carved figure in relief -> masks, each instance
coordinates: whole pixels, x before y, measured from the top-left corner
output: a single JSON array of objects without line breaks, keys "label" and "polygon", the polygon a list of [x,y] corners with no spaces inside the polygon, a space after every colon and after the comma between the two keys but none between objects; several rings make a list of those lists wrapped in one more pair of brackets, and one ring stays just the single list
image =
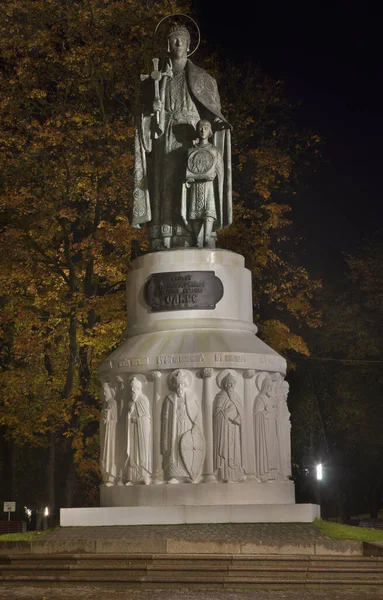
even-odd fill
[{"label": "carved figure in relief", "polygon": [[101,449],[101,471],[104,484],[108,486],[114,485],[116,481],[116,429],[118,413],[117,408],[117,403],[115,399],[115,389],[111,384],[103,383],[102,390],[104,401],[101,417],[100,431]]},{"label": "carved figure in relief", "polygon": [[279,455],[278,449],[277,428],[276,410],[275,406],[276,402],[272,378],[266,373],[263,379],[261,379],[260,392],[255,398],[253,415],[254,417],[254,431],[256,474],[261,481],[269,481],[278,479]]},{"label": "carved figure in relief", "polygon": [[196,127],[199,143],[188,151],[187,162],[186,182],[183,187],[182,204],[181,212],[185,225],[190,225],[194,235],[193,245],[200,247],[215,247],[216,234],[213,230],[219,214],[220,214],[219,199],[222,194],[223,179],[224,175],[222,155],[209,140],[213,135],[211,123],[207,120],[200,120]]},{"label": "carved figure in relief", "polygon": [[165,398],[162,410],[161,427],[161,450],[165,475],[165,479],[170,483],[189,482],[197,482],[201,474],[205,452],[205,443],[202,432],[201,411],[198,399],[194,392],[190,389],[192,382],[192,376],[190,372],[185,370],[176,370],[169,377],[169,387],[171,391]]},{"label": "carved figure in relief", "polygon": [[137,122],[135,136],[135,172],[132,226],[148,224],[149,230],[150,250],[195,245],[192,232],[184,223],[181,213],[182,190],[185,179],[185,168],[187,153],[195,138],[195,125],[203,118],[213,123],[214,145],[222,155],[225,176],[219,191],[219,212],[216,223],[216,229],[232,224],[231,161],[230,125],[221,113],[220,100],[216,81],[203,69],[196,66],[188,59],[190,43],[190,33],[184,25],[177,23],[170,28],[168,36],[168,55],[162,66],[157,59],[153,59],[154,69],[151,74],[142,76],[141,114]]},{"label": "carved figure in relief", "polygon": [[289,390],[289,384],[280,375],[277,381],[277,397],[276,408],[277,432],[279,451],[279,470],[280,476],[284,479],[289,479],[291,476],[291,429],[290,414],[287,403],[287,398]]},{"label": "carved figure in relief", "polygon": [[127,424],[127,474],[128,484],[135,484],[140,483],[149,484],[151,476],[152,468],[151,419],[149,400],[142,392],[142,384],[135,376],[130,380],[131,400],[128,407]]},{"label": "carved figure in relief", "polygon": [[117,375],[115,385],[115,399],[117,406],[116,440],[115,447],[116,471],[116,484],[120,486],[124,485],[123,480],[125,473],[126,443],[126,424],[127,404],[125,400],[125,383],[123,377]]},{"label": "carved figure in relief", "polygon": [[243,439],[244,417],[241,399],[235,390],[236,378],[233,373],[229,372],[223,378],[221,373],[217,378],[217,382],[221,390],[216,396],[213,403],[213,467],[215,475],[218,481],[225,482],[240,482],[245,480],[244,459],[245,455]]}]

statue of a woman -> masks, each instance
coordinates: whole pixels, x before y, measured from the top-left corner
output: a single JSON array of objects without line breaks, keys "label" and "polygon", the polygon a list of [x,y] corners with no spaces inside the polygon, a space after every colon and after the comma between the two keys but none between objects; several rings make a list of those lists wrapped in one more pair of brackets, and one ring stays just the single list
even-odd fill
[{"label": "statue of a woman", "polygon": [[276,400],[273,391],[273,382],[270,375],[266,375],[262,382],[260,392],[256,397],[254,403],[254,428],[255,450],[256,474],[261,481],[269,481],[279,479],[278,469],[279,465],[276,412],[275,407]]},{"label": "statue of a woman", "polygon": [[213,125],[214,145],[222,155],[224,175],[220,195],[216,228],[228,226],[232,223],[231,158],[230,126],[221,113],[220,99],[216,82],[205,70],[196,66],[187,58],[190,42],[190,32],[181,24],[171,27],[168,37],[168,55],[161,69],[156,68],[143,84],[141,104],[141,114],[136,126],[135,143],[135,177],[132,226],[139,226],[146,224],[149,228],[150,250],[159,250],[164,248],[196,246],[193,230],[185,224],[181,214],[182,192],[185,175],[187,153],[196,137],[195,128],[200,119],[208,119]]}]

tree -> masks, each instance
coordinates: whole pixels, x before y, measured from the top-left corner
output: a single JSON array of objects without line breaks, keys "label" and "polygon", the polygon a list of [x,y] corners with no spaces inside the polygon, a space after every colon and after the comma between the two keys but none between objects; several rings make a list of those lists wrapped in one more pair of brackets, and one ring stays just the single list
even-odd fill
[{"label": "tree", "polygon": [[[132,149],[133,121],[140,74],[151,57],[152,33],[156,24],[165,14],[190,11],[189,1],[171,0],[160,4],[154,0],[65,0],[56,3],[49,0],[6,0],[0,25],[1,100],[0,105],[0,207],[1,239],[0,300],[2,307],[0,334],[2,338],[0,420],[7,438],[17,446],[40,447],[45,460],[48,505],[70,505],[74,500],[75,465],[82,494],[88,493],[87,502],[96,502],[98,475],[98,429],[99,411],[97,363],[122,340],[125,323],[125,271],[129,266],[132,241],[145,248],[145,232],[130,228],[127,216],[132,177]],[[316,325],[319,317],[310,304],[317,282],[310,282],[307,271],[282,254],[287,237],[289,204],[293,175],[305,150],[317,145],[317,138],[292,132],[289,106],[280,96],[281,85],[255,71],[243,74],[230,66],[221,81],[224,103],[235,129],[234,160],[237,174],[234,185],[237,194],[235,224],[221,235],[221,245],[243,253],[254,276],[255,312],[262,317],[262,336],[278,350],[292,348],[299,352],[309,352],[299,329],[300,324]],[[246,83],[240,103],[235,102],[239,78]],[[205,60],[214,70],[217,63],[207,56]],[[55,500],[55,488],[67,491]]]},{"label": "tree", "polygon": [[337,500],[342,517],[346,519],[353,513],[370,511],[371,515],[376,517],[383,490],[383,471],[381,467],[383,413],[381,397],[383,383],[382,368],[383,359],[381,347],[383,314],[383,242],[377,235],[364,244],[355,254],[346,256],[346,272],[341,281],[331,287],[327,283],[323,299],[323,326],[316,338],[314,353],[322,360],[306,360],[296,382],[295,390],[292,395],[293,413],[297,417],[295,430],[296,440],[300,447],[295,449],[297,456],[305,446],[313,456],[317,451],[327,462],[333,480],[329,483]]},{"label": "tree", "polygon": [[291,222],[292,200],[295,194],[294,187],[303,168],[319,154],[320,138],[310,132],[298,130],[293,119],[294,109],[283,95],[283,83],[272,79],[249,63],[242,70],[230,64],[222,70],[221,86],[224,91],[224,99],[234,131],[233,162],[233,184],[235,196],[234,226],[222,232],[220,240],[224,246],[245,255],[247,266],[253,273],[253,290],[254,318],[260,325],[260,334],[273,348],[281,352],[290,350],[305,354],[309,353],[302,331],[302,326],[317,327],[320,322],[320,313],[311,302],[321,282],[310,279],[308,272],[297,260],[297,247],[292,238]]},{"label": "tree", "polygon": [[[142,234],[129,227],[127,216],[127,201],[130,191],[132,158],[131,145],[134,102],[140,64],[156,22],[168,12],[182,12],[184,3],[170,1],[159,6],[156,2],[141,3],[132,1],[52,2],[43,0],[31,3],[22,0],[7,2],[0,30],[1,80],[1,177],[0,206],[2,214],[1,277],[3,356],[1,422],[7,426],[8,436],[21,443],[49,445],[49,503],[54,506],[54,469],[56,440],[72,451],[81,477],[98,476],[96,442],[84,433],[98,421],[98,387],[95,365],[121,339],[124,326],[124,283],[132,239],[142,241]],[[67,503],[71,503],[73,471],[67,474]],[[64,462],[74,463],[69,456]]]}]

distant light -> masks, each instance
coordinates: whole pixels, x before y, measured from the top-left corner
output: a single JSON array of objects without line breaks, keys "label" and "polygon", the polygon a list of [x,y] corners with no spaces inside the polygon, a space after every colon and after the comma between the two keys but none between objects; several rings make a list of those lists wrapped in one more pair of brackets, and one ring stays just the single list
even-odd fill
[{"label": "distant light", "polygon": [[322,464],[320,462],[316,467],[316,476],[317,480],[322,480],[323,474]]},{"label": "distant light", "polygon": [[25,506],[24,508],[25,512],[29,518],[32,516],[32,510]]},{"label": "distant light", "polygon": [[46,507],[44,513],[45,516],[49,516],[49,509],[50,508]]}]

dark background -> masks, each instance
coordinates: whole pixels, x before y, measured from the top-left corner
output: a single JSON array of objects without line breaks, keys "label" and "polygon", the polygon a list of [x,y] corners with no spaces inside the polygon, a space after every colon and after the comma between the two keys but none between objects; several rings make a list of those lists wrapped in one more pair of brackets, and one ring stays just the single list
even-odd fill
[{"label": "dark background", "polygon": [[225,7],[216,0],[195,0],[202,36],[222,57],[231,59],[240,64],[249,60],[260,67],[267,74],[284,81],[286,96],[293,103],[300,103],[295,112],[298,124],[311,130],[324,138],[323,161],[305,178],[303,191],[294,202],[293,220],[300,235],[304,237],[302,244],[311,276],[328,277],[336,276],[344,270],[343,252],[354,252],[362,242],[380,229],[383,212],[381,202],[381,174],[383,170],[381,149],[383,129],[381,81],[381,23],[377,13],[378,8],[367,2],[354,5],[336,2],[328,6],[318,3],[252,3],[240,0]]}]

